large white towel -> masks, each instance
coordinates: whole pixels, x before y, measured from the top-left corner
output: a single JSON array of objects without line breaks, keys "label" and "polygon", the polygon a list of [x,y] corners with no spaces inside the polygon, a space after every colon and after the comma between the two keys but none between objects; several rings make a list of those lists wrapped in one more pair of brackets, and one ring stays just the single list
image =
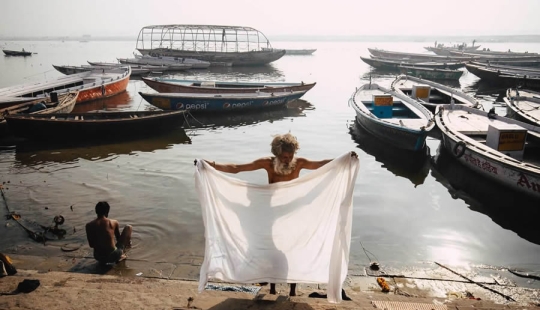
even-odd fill
[{"label": "large white towel", "polygon": [[347,274],[351,235],[353,190],[359,166],[359,160],[346,153],[320,168],[292,181],[263,185],[249,183],[219,172],[202,160],[197,160],[195,178],[205,226],[205,257],[200,271],[199,292],[203,291],[208,280],[217,279],[233,283],[327,283],[328,302],[340,302],[342,286]]}]

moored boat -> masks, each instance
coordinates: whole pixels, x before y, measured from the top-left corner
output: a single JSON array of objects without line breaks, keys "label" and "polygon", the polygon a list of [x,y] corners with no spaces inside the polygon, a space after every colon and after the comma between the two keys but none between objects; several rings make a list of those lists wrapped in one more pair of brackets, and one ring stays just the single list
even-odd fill
[{"label": "moored boat", "polygon": [[129,58],[116,58],[120,63],[126,65],[140,65],[145,66],[143,65],[162,66],[167,67],[168,70],[174,70],[179,71],[188,70],[192,68],[191,64],[176,62],[154,61],[149,59]]},{"label": "moored boat", "polygon": [[534,72],[518,70],[514,70],[491,68],[487,65],[479,65],[471,63],[467,63],[466,66],[467,70],[478,77],[493,84],[512,87],[519,86],[525,88],[540,89],[540,74]]},{"label": "moored boat", "polygon": [[[279,59],[285,54],[285,50],[273,50],[269,41],[263,33],[251,27],[239,26],[207,25],[157,25],[142,27],[137,40],[137,50],[144,55],[164,56],[199,59],[213,63],[224,64],[230,63],[234,66],[241,66],[264,65]],[[265,48],[272,50],[263,50]]]},{"label": "moored boat", "polygon": [[398,68],[402,74],[404,74],[416,77],[433,80],[459,80],[463,73],[463,71],[459,70],[448,69],[428,68],[417,67],[404,65],[400,65]]},{"label": "moored boat", "polygon": [[516,116],[515,118],[527,122],[536,126],[540,126],[540,92],[530,91],[532,90],[512,89],[512,88],[507,90],[506,96],[503,99],[507,106],[509,110],[507,115]]},{"label": "moored boat", "polygon": [[460,62],[432,62],[428,61],[422,62],[411,62],[404,60],[381,59],[381,58],[366,57],[360,56],[361,60],[375,68],[383,69],[398,70],[400,66],[418,67],[422,68],[443,69],[455,69],[460,68],[464,66],[464,64]]},{"label": "moored boat", "polygon": [[414,53],[391,51],[374,48],[368,48],[368,51],[374,56],[384,58],[388,58],[402,60],[420,61],[429,62],[458,62],[474,60],[475,56],[441,56],[429,54]]},{"label": "moored boat", "polygon": [[184,58],[165,56],[138,55],[135,55],[135,59],[137,59],[140,61],[149,61],[148,65],[155,65],[182,64],[186,64],[191,65],[191,69],[205,69],[210,67],[211,63],[207,61],[200,60],[191,58]]},{"label": "moored boat", "polygon": [[459,89],[454,88],[421,78],[405,75],[400,75],[392,82],[391,86],[392,90],[407,96],[423,105],[432,111],[439,105],[452,103],[474,107],[480,106],[477,100],[471,96],[466,94]]},{"label": "moored boat", "polygon": [[315,86],[316,83],[287,83],[265,82],[256,83],[250,82],[238,82],[216,81],[185,80],[158,78],[143,78],[141,79],[151,88],[161,93],[203,93],[212,94],[235,93],[254,93],[258,91],[263,92],[279,92],[302,91],[308,91]]},{"label": "moored boat", "polygon": [[355,90],[349,101],[356,113],[356,121],[374,136],[387,143],[395,147],[406,150],[417,151],[422,150],[425,146],[425,141],[427,134],[435,125],[432,119],[433,115],[424,106],[404,95],[382,87],[376,84],[366,84]]},{"label": "moored boat", "polygon": [[15,115],[5,116],[10,129],[15,134],[24,138],[45,140],[94,139],[101,139],[114,137],[135,138],[145,135],[168,130],[182,126],[185,118],[184,111],[125,111],[121,112],[110,112],[34,115]]},{"label": "moored boat", "polygon": [[487,112],[461,105],[447,105],[438,107],[435,116],[436,122],[442,133],[442,145],[464,166],[484,176],[540,200],[540,159],[539,155],[540,127],[497,115],[492,112]]},{"label": "moored boat", "polygon": [[139,93],[147,102],[163,110],[186,110],[200,112],[222,112],[242,110],[254,110],[281,107],[292,101],[300,98],[304,95],[306,91],[294,91],[292,92],[281,92],[267,93],[263,92],[249,93],[230,93],[216,94],[194,93]]},{"label": "moored boat", "polygon": [[23,48],[21,51],[7,50],[4,49],[3,51],[6,57],[7,56],[31,56],[32,54],[32,52],[25,51]]},{"label": "moored boat", "polygon": [[61,94],[73,91],[79,91],[79,95],[77,98],[77,103],[85,102],[113,96],[126,90],[131,72],[131,68],[129,67],[107,68],[101,68],[94,70],[76,74],[64,76],[37,83],[30,83],[8,87],[0,89],[0,98],[8,97],[17,98],[33,97],[40,98],[46,97],[49,93],[54,92]]},{"label": "moored boat", "polygon": [[6,135],[7,133],[5,116],[20,114],[42,114],[65,113],[71,113],[74,107],[79,93],[78,91],[74,91],[60,95],[52,94],[52,96],[14,105],[7,108],[0,109],[0,137]]},{"label": "moored boat", "polygon": [[[108,68],[112,66],[102,66],[90,65],[72,66],[52,65],[56,70],[64,74],[68,75],[80,73],[95,70],[101,68]],[[147,74],[152,70],[134,65],[129,65],[131,67],[131,76]],[[127,65],[123,65],[124,67],[129,66]]]}]

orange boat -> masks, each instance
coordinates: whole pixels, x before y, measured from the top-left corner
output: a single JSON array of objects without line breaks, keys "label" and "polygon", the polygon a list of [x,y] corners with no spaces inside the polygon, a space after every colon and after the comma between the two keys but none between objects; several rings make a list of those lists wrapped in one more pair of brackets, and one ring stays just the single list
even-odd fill
[{"label": "orange boat", "polygon": [[3,100],[13,100],[19,98],[35,98],[37,99],[47,97],[53,92],[60,94],[66,93],[74,91],[79,91],[79,95],[77,99],[77,103],[85,102],[113,96],[125,91],[127,87],[131,73],[131,68],[128,66],[125,67],[107,68],[102,68],[82,73],[64,76],[50,80],[34,83],[30,83],[8,87],[0,89],[0,106]]}]

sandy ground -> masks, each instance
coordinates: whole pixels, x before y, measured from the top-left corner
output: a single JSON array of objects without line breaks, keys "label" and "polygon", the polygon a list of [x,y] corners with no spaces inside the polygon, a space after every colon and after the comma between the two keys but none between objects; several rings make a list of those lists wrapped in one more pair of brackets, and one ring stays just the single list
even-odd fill
[{"label": "sandy ground", "polygon": [[[217,309],[375,309],[373,301],[401,302],[400,308],[388,309],[429,309],[446,306],[446,309],[540,309],[536,304],[540,295],[540,290],[492,283],[486,280],[482,282],[484,287],[451,278],[451,274],[446,274],[438,280],[434,280],[435,274],[417,274],[415,278],[401,278],[383,277],[390,286],[390,292],[384,294],[378,285],[374,276],[350,276],[344,288],[353,301],[345,301],[339,304],[329,304],[326,299],[308,298],[309,293],[316,292],[324,294],[324,286],[299,284],[297,297],[287,297],[288,287],[283,284],[278,285],[279,295],[269,295],[269,286],[239,285],[219,283],[212,283],[219,287],[260,289],[256,294],[243,292],[208,290],[198,293],[198,284],[195,280],[197,264],[186,264],[173,267],[163,263],[137,262],[127,261],[109,269],[101,269],[91,258],[63,257],[43,257],[19,255],[10,255],[18,271],[17,275],[0,278],[0,293],[15,294],[0,296],[0,309]],[[25,279],[38,279],[41,285],[34,291],[29,293],[16,293],[17,284]],[[499,295],[489,291],[490,288],[511,297],[517,301],[507,301]],[[470,292],[479,300],[466,298],[465,292]],[[421,303],[427,308],[410,307],[412,303]],[[193,280],[181,279],[183,275]],[[190,296],[194,301],[188,303]],[[437,273],[445,272],[437,269]]]}]

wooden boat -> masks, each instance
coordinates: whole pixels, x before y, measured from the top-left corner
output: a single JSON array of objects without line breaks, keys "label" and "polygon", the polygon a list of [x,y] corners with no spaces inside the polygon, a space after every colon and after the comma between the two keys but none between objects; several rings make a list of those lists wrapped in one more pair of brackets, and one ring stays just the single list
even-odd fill
[{"label": "wooden boat", "polygon": [[14,115],[6,116],[6,120],[10,129],[17,135],[25,138],[34,139],[47,140],[51,139],[56,140],[63,139],[67,140],[72,139],[101,139],[113,137],[138,137],[142,135],[151,134],[161,131],[166,131],[176,127],[182,126],[184,121],[184,111],[124,111],[122,112],[109,112],[39,115]]},{"label": "wooden boat", "polygon": [[398,67],[401,73],[411,76],[433,80],[459,80],[463,73],[463,71],[459,70],[445,69],[429,68],[425,68],[403,65]]},{"label": "wooden boat", "polygon": [[71,113],[74,107],[79,93],[78,91],[66,93],[58,96],[53,93],[52,97],[43,98],[28,102],[22,103],[5,108],[0,109],[0,137],[5,136],[8,132],[6,125],[7,124],[4,116],[20,114],[42,114],[65,113]]},{"label": "wooden boat", "polygon": [[311,55],[318,49],[285,49],[285,55]]},{"label": "wooden boat", "polygon": [[171,65],[180,64],[186,64],[191,65],[191,69],[205,69],[211,66],[211,62],[190,58],[182,58],[176,57],[162,56],[140,55],[134,55],[136,60],[137,59],[140,61],[149,61],[148,65],[166,65],[173,64]]},{"label": "wooden boat", "polygon": [[464,64],[460,62],[456,63],[454,62],[450,63],[434,62],[410,62],[402,60],[393,60],[377,58],[372,58],[364,57],[360,56],[361,60],[373,67],[376,68],[382,69],[399,70],[399,67],[404,65],[411,67],[416,67],[438,69],[455,69],[460,68],[464,66]]},{"label": "wooden boat", "polygon": [[178,62],[177,63],[169,62],[158,62],[147,59],[129,58],[117,58],[117,60],[121,63],[125,65],[143,65],[162,66],[166,66],[168,70],[172,70],[181,71],[188,70],[192,68],[192,65]]},{"label": "wooden boat", "polygon": [[416,77],[404,75],[400,75],[392,82],[391,86],[392,90],[407,96],[423,105],[432,111],[439,105],[452,103],[474,107],[478,107],[479,105],[478,101],[474,98],[458,89],[427,80]]},{"label": "wooden boat", "polygon": [[522,71],[510,70],[491,68],[486,65],[478,65],[467,62],[466,67],[468,71],[482,79],[496,85],[515,87],[518,86],[525,88],[540,89],[540,77],[538,73],[532,73],[528,71]]},{"label": "wooden boat", "polygon": [[203,93],[212,94],[235,93],[239,93],[272,92],[308,91],[315,86],[316,83],[285,83],[265,82],[261,83],[239,82],[213,81],[187,80],[156,78],[147,78],[143,77],[142,80],[151,88],[161,93]]},{"label": "wooden boat", "polygon": [[0,98],[8,97],[19,98],[32,97],[41,98],[46,97],[49,93],[54,92],[61,94],[77,90],[80,94],[77,98],[77,103],[85,102],[113,96],[126,90],[131,73],[131,68],[129,67],[109,68],[102,68],[77,74],[63,76],[46,81],[34,83],[30,83],[3,88],[0,89]]},{"label": "wooden boat", "polygon": [[[166,71],[170,71],[169,66],[161,65],[128,65],[133,69],[134,68],[147,69],[151,72],[155,72],[157,71],[161,72]],[[88,64],[95,67],[122,67],[127,65],[119,63],[103,62],[95,62],[87,61]]]},{"label": "wooden boat", "polygon": [[166,56],[197,59],[215,63],[230,63],[234,66],[264,65],[279,59],[285,54],[285,50],[263,50],[263,48],[271,48],[271,44],[263,33],[251,27],[214,25],[155,25],[143,27],[140,32],[137,41],[137,50],[143,55]]},{"label": "wooden boat", "polygon": [[451,55],[449,51],[472,51],[476,50],[481,46],[479,45],[474,46],[458,47],[443,46],[445,45],[441,46],[437,46],[437,47],[432,46],[424,47],[427,51],[431,51],[437,55],[444,56],[449,56]]},{"label": "wooden boat", "polygon": [[540,74],[540,68],[536,67],[524,66],[510,65],[506,65],[497,63],[487,62],[488,63],[480,62],[469,62],[470,64],[478,66],[485,67],[496,70],[501,70],[505,72],[517,72],[521,74],[527,73],[528,72],[531,74]]},{"label": "wooden boat", "polygon": [[512,54],[514,53],[496,54],[479,54],[478,52],[472,53],[474,52],[463,52],[449,51],[453,55],[450,57],[460,57],[471,58],[470,61],[488,61],[486,60],[493,61],[540,61],[540,55],[533,53],[520,53]]},{"label": "wooden boat", "polygon": [[[72,66],[66,66],[52,65],[56,70],[64,74],[68,75],[80,73],[94,70],[102,68],[108,68],[112,66],[94,66],[90,65]],[[129,65],[131,67],[131,76],[141,75],[145,74],[150,73],[151,70],[134,65]],[[129,66],[124,64],[124,67]]]},{"label": "wooden boat", "polygon": [[411,151],[397,148],[383,140],[377,138],[356,122],[353,122],[349,128],[349,132],[352,138],[356,143],[358,147],[366,153],[374,157],[376,161],[381,163],[381,168],[386,169],[396,176],[409,179],[414,186],[423,184],[430,171],[429,159],[431,158],[430,153],[430,148],[426,147],[421,151]]},{"label": "wooden boat", "polygon": [[276,107],[281,107],[294,100],[302,97],[306,91],[295,91],[293,92],[283,92],[267,93],[263,92],[253,93],[231,93],[215,94],[193,93],[139,93],[147,102],[163,110],[185,110],[201,112],[223,112],[241,110],[264,109]]},{"label": "wooden boat", "polygon": [[4,49],[3,51],[6,56],[31,56],[32,54],[32,52],[25,51],[23,48],[21,51],[7,50]]},{"label": "wooden boat", "polygon": [[433,62],[446,62],[448,63],[453,62],[457,62],[468,61],[472,60],[477,57],[471,56],[441,56],[429,54],[412,53],[391,51],[373,48],[368,48],[368,51],[374,56],[382,58],[389,58],[394,59],[414,61]]},{"label": "wooden boat", "polygon": [[511,50],[505,51],[495,51],[487,50],[483,49],[485,50],[468,50],[462,51],[464,50],[451,51],[450,54],[458,56],[462,54],[467,55],[494,56],[514,57],[515,56],[540,56],[540,54],[536,53],[522,52],[512,52]]},{"label": "wooden boat", "polygon": [[515,60],[511,59],[503,60],[505,59],[496,60],[485,58],[481,59],[477,59],[476,61],[477,63],[481,63],[493,65],[515,66],[520,67],[529,67],[536,68],[540,67],[540,60]]},{"label": "wooden boat", "polygon": [[540,92],[537,92],[529,90],[507,89],[506,95],[503,99],[507,106],[509,111],[508,111],[507,115],[513,115],[518,119],[527,122],[536,126],[540,126]]},{"label": "wooden boat", "polygon": [[422,150],[425,146],[425,141],[427,134],[435,125],[432,119],[433,115],[423,106],[419,103],[404,95],[384,88],[376,84],[366,84],[355,90],[349,101],[356,113],[356,121],[375,137],[397,148],[406,150],[417,151]]},{"label": "wooden boat", "polygon": [[536,198],[540,199],[540,158],[539,154],[540,128],[536,126],[476,109],[461,105],[438,106],[435,116],[436,122],[442,133],[442,144],[461,164],[482,175],[506,186]]}]

